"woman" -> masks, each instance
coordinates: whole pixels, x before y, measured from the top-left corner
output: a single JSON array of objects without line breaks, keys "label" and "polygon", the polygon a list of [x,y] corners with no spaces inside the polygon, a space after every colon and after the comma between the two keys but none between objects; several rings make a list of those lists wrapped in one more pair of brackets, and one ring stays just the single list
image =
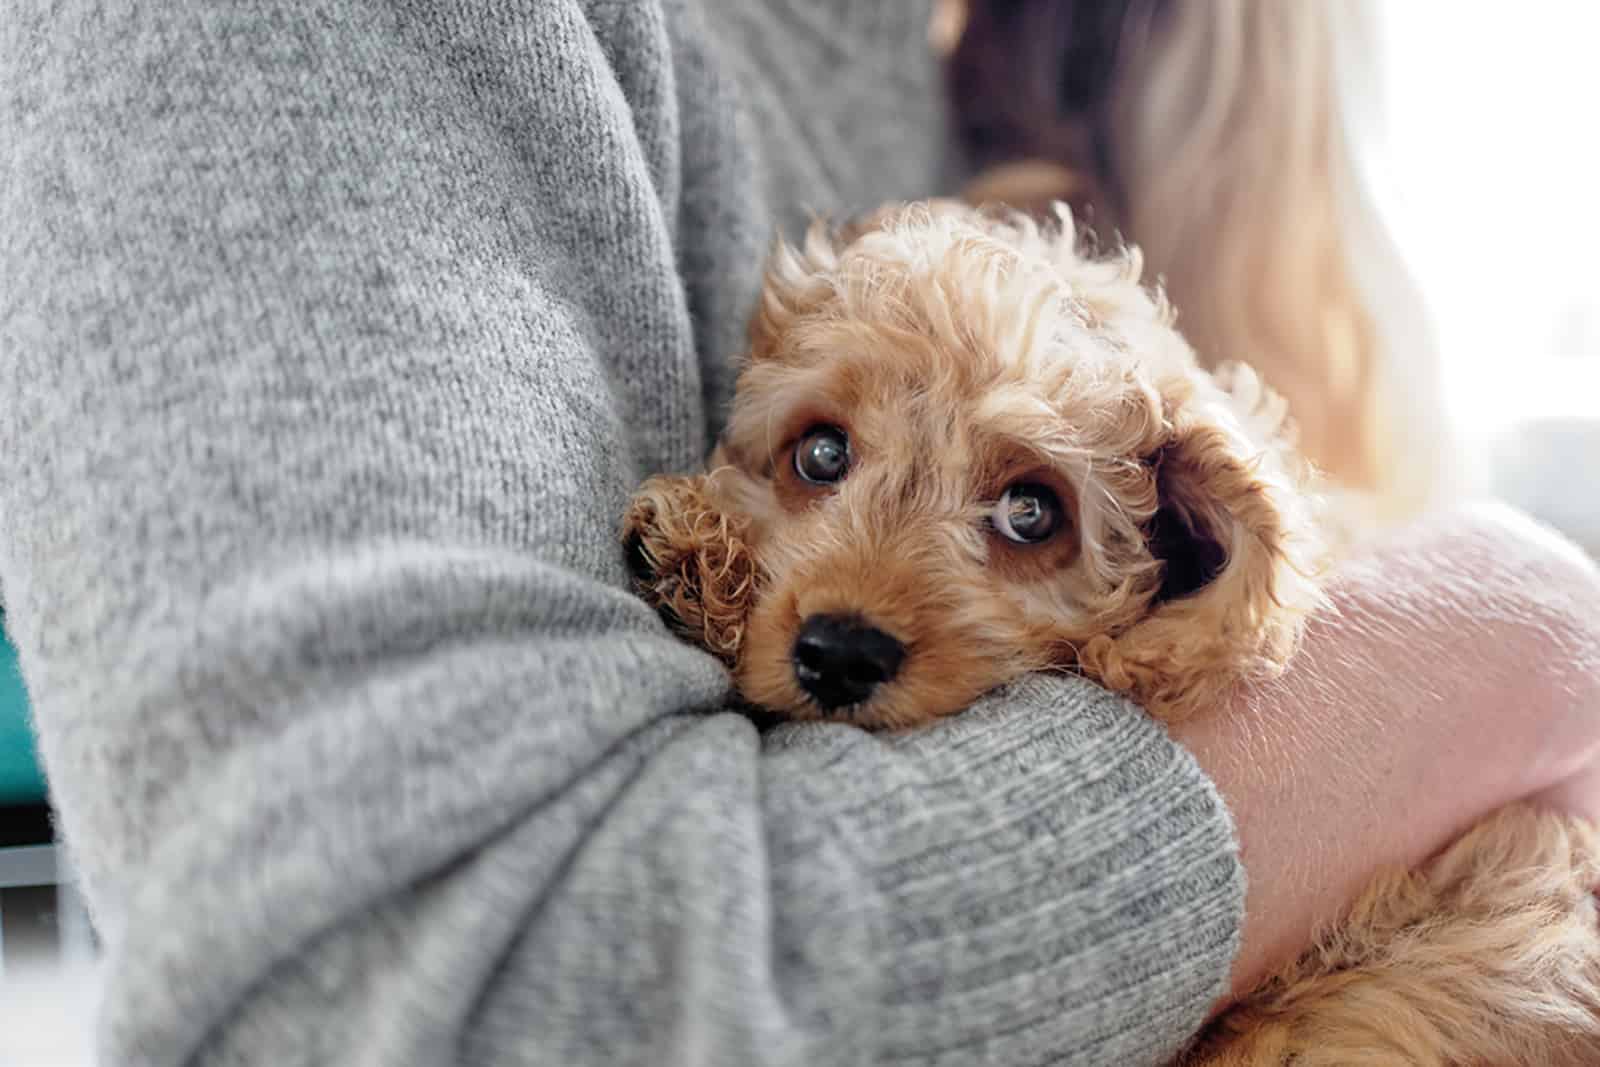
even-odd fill
[{"label": "woman", "polygon": [[[37,715],[53,795],[109,956],[101,1045],[108,1063],[532,1063],[1161,1062],[1227,993],[1292,955],[1379,862],[1418,860],[1502,800],[1547,790],[1593,762],[1594,725],[1569,713],[1583,683],[1529,650],[1550,635],[1592,653],[1594,629],[1567,601],[1530,602],[1518,592],[1530,574],[1593,596],[1594,571],[1505,518],[1437,525],[1355,573],[1342,597],[1355,625],[1319,629],[1294,676],[1196,724],[1181,747],[1134,709],[1079,680],[1034,678],[927,732],[882,737],[830,725],[759,733],[723,707],[727,679],[710,659],[673,641],[627,592],[614,530],[628,492],[645,472],[689,467],[706,452],[772,221],[938,191],[945,165],[935,71],[921,2],[364,4],[26,2],[0,30],[0,136],[11,149],[0,201],[5,481],[0,574]],[[1523,615],[1464,625],[1509,602]]]}]

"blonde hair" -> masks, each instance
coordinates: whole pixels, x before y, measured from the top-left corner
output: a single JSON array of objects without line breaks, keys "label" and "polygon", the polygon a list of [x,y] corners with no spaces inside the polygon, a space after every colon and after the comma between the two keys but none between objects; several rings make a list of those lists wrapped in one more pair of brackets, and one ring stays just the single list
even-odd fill
[{"label": "blonde hair", "polygon": [[1110,102],[1111,203],[1106,206],[1162,279],[1179,315],[1179,326],[1206,362],[1247,361],[1288,398],[1305,452],[1342,485],[1374,491],[1388,513],[1419,510],[1438,485],[1447,448],[1434,349],[1418,294],[1390,241],[1361,151],[1376,110],[1370,107],[1375,46],[1372,12],[1365,2],[1321,0],[1179,0],[1159,18],[1130,23],[1127,32],[1142,36],[1125,49]]},{"label": "blonde hair", "polygon": [[[1005,41],[971,41],[952,88],[1005,99],[1010,90],[996,78],[974,78],[973,56],[1015,52],[1036,56],[1051,25],[1105,35],[1093,47],[1114,53],[1110,74],[1086,99],[1019,129],[1016,115],[1004,112],[1010,154],[1063,163],[1060,196],[1091,202],[1095,228],[1137,243],[1177,311],[1178,325],[1208,367],[1235,360],[1248,363],[1289,400],[1304,453],[1343,486],[1368,492],[1381,513],[1398,516],[1419,510],[1444,487],[1451,449],[1439,385],[1436,351],[1421,300],[1383,219],[1374,166],[1379,131],[1376,24],[1369,0],[1130,0],[1096,27],[1083,0],[1037,0],[1006,28],[975,2],[969,32],[1012,35]],[[1037,199],[1041,175],[999,167],[973,185],[982,197]],[[1039,86],[1067,72],[1033,70],[1016,91],[1032,91],[1030,113],[1040,114]],[[957,111],[986,118],[994,104],[956,100]]]}]

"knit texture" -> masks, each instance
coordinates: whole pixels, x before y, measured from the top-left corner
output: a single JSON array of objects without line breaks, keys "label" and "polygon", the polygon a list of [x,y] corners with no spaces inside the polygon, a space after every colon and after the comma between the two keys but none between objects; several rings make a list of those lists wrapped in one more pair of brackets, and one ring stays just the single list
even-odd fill
[{"label": "knit texture", "polygon": [[1155,1064],[1174,1052],[1224,986],[1241,922],[1243,880],[1226,811],[1193,760],[1138,710],[1077,678],[1032,678],[929,730],[882,737],[831,724],[758,731],[724,710],[728,679],[712,659],[673,640],[626,588],[616,528],[629,492],[646,473],[692,468],[708,450],[773,225],[935,191],[946,172],[937,81],[917,0],[429,0],[9,1],[0,33],[0,580],[37,714],[46,769],[109,959],[101,1044],[106,1064],[506,1065],[988,1063]]}]

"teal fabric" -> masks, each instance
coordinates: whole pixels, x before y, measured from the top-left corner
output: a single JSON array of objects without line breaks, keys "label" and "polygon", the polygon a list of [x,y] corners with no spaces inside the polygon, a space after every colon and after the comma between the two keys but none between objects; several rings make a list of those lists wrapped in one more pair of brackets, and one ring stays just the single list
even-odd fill
[{"label": "teal fabric", "polygon": [[14,649],[0,632],[0,806],[44,802],[45,784],[38,760],[28,714],[27,696],[18,667]]}]

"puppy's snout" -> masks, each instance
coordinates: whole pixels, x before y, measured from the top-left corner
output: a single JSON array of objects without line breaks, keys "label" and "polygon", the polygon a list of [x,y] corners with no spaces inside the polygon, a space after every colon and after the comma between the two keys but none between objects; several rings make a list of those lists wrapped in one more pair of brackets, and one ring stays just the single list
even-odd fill
[{"label": "puppy's snout", "polygon": [[865,701],[877,686],[892,679],[898,671],[905,657],[905,650],[900,641],[858,617],[842,615],[813,615],[803,621],[792,651],[795,677],[800,686],[823,708],[828,710]]}]

